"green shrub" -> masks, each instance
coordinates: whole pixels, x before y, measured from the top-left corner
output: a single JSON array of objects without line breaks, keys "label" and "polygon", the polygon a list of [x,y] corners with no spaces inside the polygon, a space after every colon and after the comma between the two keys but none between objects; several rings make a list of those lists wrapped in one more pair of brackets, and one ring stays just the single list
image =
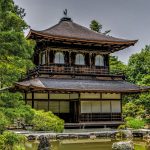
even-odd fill
[{"label": "green shrub", "polygon": [[51,112],[44,112],[43,110],[39,110],[39,111],[34,110],[35,113],[34,118],[32,121],[33,127],[34,130],[43,131],[49,131],[62,132],[64,128],[64,121],[55,115]]},{"label": "green shrub", "polygon": [[26,140],[26,137],[23,135],[17,134],[13,132],[7,131],[6,130],[3,134],[4,140],[5,138],[4,142],[5,148],[10,149],[15,149],[16,150],[15,146],[16,147],[21,147],[18,145],[23,144],[24,144]]},{"label": "green shrub", "polygon": [[11,123],[14,123],[14,119],[24,120],[26,124],[30,124],[34,116],[34,112],[32,108],[28,105],[22,105],[16,108],[7,108],[1,107],[1,108],[0,110],[3,111],[3,112],[9,119]]},{"label": "green shrub", "polygon": [[9,124],[9,122],[5,115],[1,112],[0,113],[0,133],[2,133],[6,128]]},{"label": "green shrub", "polygon": [[145,111],[144,106],[140,105],[137,105],[132,102],[130,102],[126,103],[123,107],[123,115],[127,117],[130,116],[131,117],[135,117],[140,116],[141,117],[145,116],[146,112]]},{"label": "green shrub", "polygon": [[2,135],[0,135],[0,150],[6,149],[5,148],[5,140],[6,140],[4,136]]},{"label": "green shrub", "polygon": [[119,130],[126,129],[126,125],[122,124],[124,125],[120,125],[117,129]]},{"label": "green shrub", "polygon": [[145,121],[141,119],[129,117],[125,119],[126,121],[126,126],[130,128],[137,129],[143,128],[145,125]]}]

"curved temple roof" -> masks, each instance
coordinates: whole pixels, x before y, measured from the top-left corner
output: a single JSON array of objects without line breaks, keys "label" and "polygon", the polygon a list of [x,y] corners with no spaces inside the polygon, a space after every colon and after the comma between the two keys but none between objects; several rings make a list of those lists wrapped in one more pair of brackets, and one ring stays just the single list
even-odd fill
[{"label": "curved temple roof", "polygon": [[20,88],[21,89],[29,89],[31,88],[35,90],[46,90],[55,91],[74,92],[107,92],[124,93],[134,93],[139,92],[150,91],[150,87],[141,87],[131,83],[125,82],[127,81],[119,80],[88,80],[70,79],[58,79],[40,78],[34,78],[36,79],[31,79],[26,81],[18,82],[15,86]]},{"label": "curved temple roof", "polygon": [[105,35],[101,33],[98,33],[89,29],[78,24],[73,22],[71,19],[72,18],[62,18],[59,23],[45,30],[39,31],[33,30],[31,29],[27,37],[27,38],[31,38],[32,36],[32,35],[45,37],[47,38],[63,40],[70,41],[74,41],[72,40],[83,42],[91,42],[97,44],[103,43],[116,44],[122,44],[126,45],[126,47],[133,45],[138,41],[136,40],[129,40],[117,38],[111,36]]}]

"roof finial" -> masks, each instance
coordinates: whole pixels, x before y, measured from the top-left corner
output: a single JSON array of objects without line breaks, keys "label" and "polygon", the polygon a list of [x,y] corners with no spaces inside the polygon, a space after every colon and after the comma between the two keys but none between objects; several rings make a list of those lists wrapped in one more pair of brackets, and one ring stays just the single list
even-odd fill
[{"label": "roof finial", "polygon": [[64,12],[63,13],[64,17],[60,19],[62,20],[59,21],[72,21],[70,17],[68,17],[68,10],[66,9],[62,11]]},{"label": "roof finial", "polygon": [[68,12],[66,8],[63,12],[64,16],[67,17],[67,14]]}]

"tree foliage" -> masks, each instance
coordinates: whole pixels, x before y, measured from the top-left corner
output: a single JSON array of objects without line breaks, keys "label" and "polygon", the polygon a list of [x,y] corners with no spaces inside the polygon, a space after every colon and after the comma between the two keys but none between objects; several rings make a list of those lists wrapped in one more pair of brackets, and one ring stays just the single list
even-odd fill
[{"label": "tree foliage", "polygon": [[26,137],[23,135],[17,134],[9,131],[5,131],[1,136],[0,134],[0,149],[3,150],[17,150],[19,146],[20,146],[25,149],[24,144],[26,140]]},{"label": "tree foliage", "polygon": [[[0,0],[0,80],[1,88],[11,86],[19,79],[25,75],[26,71],[32,67],[33,67],[32,59],[33,51],[35,44],[35,42],[27,39],[24,37],[24,30],[28,28],[28,26],[24,20],[22,19],[25,15],[25,13],[24,9],[14,4],[13,0]],[[24,104],[26,103],[22,100],[23,98],[21,94],[16,92],[17,93],[10,93],[9,91],[5,91],[0,93],[0,115],[1,119],[0,122],[0,129],[2,133],[6,128],[8,124],[8,122],[13,125],[14,121],[14,120],[23,122],[25,124],[31,124],[37,117],[37,112],[27,105]],[[52,113],[50,114],[43,112],[41,117],[40,119],[44,122],[41,122],[41,126],[45,127],[46,130],[46,126],[47,124],[50,129],[50,126],[56,130],[58,130],[56,123],[54,127],[54,125],[52,121],[55,121],[59,126],[59,118],[54,116]],[[11,145],[12,148],[13,146],[13,142],[18,142],[14,134],[4,133],[6,140],[3,142],[9,141],[7,143]],[[60,122],[62,122],[61,127],[62,130],[64,125],[62,121]],[[10,138],[8,137],[11,137],[13,141],[12,142]],[[8,135],[10,136],[5,136]]]},{"label": "tree foliage", "polygon": [[146,85],[150,84],[150,82],[145,83],[145,79],[146,81],[150,81],[150,76],[149,78],[150,72],[150,45],[148,46],[149,45],[145,46],[146,47],[142,49],[140,53],[133,54],[129,59],[128,68],[128,80],[134,83],[140,84],[140,86],[143,82]]},{"label": "tree foliage", "polygon": [[130,101],[131,102],[126,103],[123,107],[124,118],[125,117],[138,117],[136,116],[141,117],[143,118],[143,117],[146,113],[144,109],[144,106],[140,105],[136,105],[135,103]]},{"label": "tree foliage", "polygon": [[4,130],[6,130],[6,128],[9,124],[9,120],[7,118],[4,114],[5,113],[0,112],[0,134],[3,133]]},{"label": "tree foliage", "polygon": [[110,63],[110,73],[113,74],[126,74],[127,68],[127,67],[124,63],[117,59],[119,58],[115,56],[110,56],[109,65]]},{"label": "tree foliage", "polygon": [[92,20],[90,24],[90,29],[97,32],[101,33],[106,35],[107,34],[111,32],[111,30],[107,30],[103,33],[102,32],[102,26],[103,28],[102,24],[101,24],[96,20]]},{"label": "tree foliage", "polygon": [[[144,46],[146,47],[142,49],[140,53],[134,54],[129,58],[129,61],[127,69],[127,73],[126,73],[128,81],[137,84],[141,86],[150,86],[150,46]],[[130,116],[136,118],[142,118],[148,120],[150,115],[150,94],[148,91],[147,93],[143,93],[129,96],[127,96],[124,98],[124,102],[125,104],[123,108],[123,112],[125,116]],[[127,123],[131,123],[135,127],[137,123],[141,124],[136,120],[131,120],[131,121]]]},{"label": "tree foliage", "polygon": [[27,69],[33,66],[32,63],[31,58],[33,53],[34,43],[33,41],[29,40],[27,40],[24,36],[23,30],[28,28],[28,26],[22,18],[24,14],[24,13],[23,9],[16,6],[12,0],[1,0],[0,3],[0,53],[0,75],[1,87],[9,86],[13,83],[17,81],[21,76],[22,75],[24,75]]},{"label": "tree foliage", "polygon": [[129,117],[127,117],[126,120],[126,126],[130,128],[137,129],[143,128],[145,125],[145,121],[141,119]]}]

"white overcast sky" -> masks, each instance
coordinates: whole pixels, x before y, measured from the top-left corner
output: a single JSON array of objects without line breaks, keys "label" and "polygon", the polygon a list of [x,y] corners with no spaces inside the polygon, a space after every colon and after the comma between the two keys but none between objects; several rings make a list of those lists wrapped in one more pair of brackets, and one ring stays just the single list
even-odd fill
[{"label": "white overcast sky", "polygon": [[68,15],[72,18],[74,22],[84,26],[89,27],[90,21],[94,19],[100,22],[103,26],[103,30],[111,29],[112,30],[110,35],[116,37],[129,39],[133,40],[138,39],[139,41],[135,46],[125,49],[114,54],[123,62],[127,63],[130,55],[134,53],[138,52],[147,45],[150,45],[150,0],[14,0],[20,7],[25,8],[26,14],[25,19],[28,25],[30,25],[32,29],[37,30],[42,30],[47,28],[57,23],[63,15],[63,10],[67,8],[68,10]]}]

